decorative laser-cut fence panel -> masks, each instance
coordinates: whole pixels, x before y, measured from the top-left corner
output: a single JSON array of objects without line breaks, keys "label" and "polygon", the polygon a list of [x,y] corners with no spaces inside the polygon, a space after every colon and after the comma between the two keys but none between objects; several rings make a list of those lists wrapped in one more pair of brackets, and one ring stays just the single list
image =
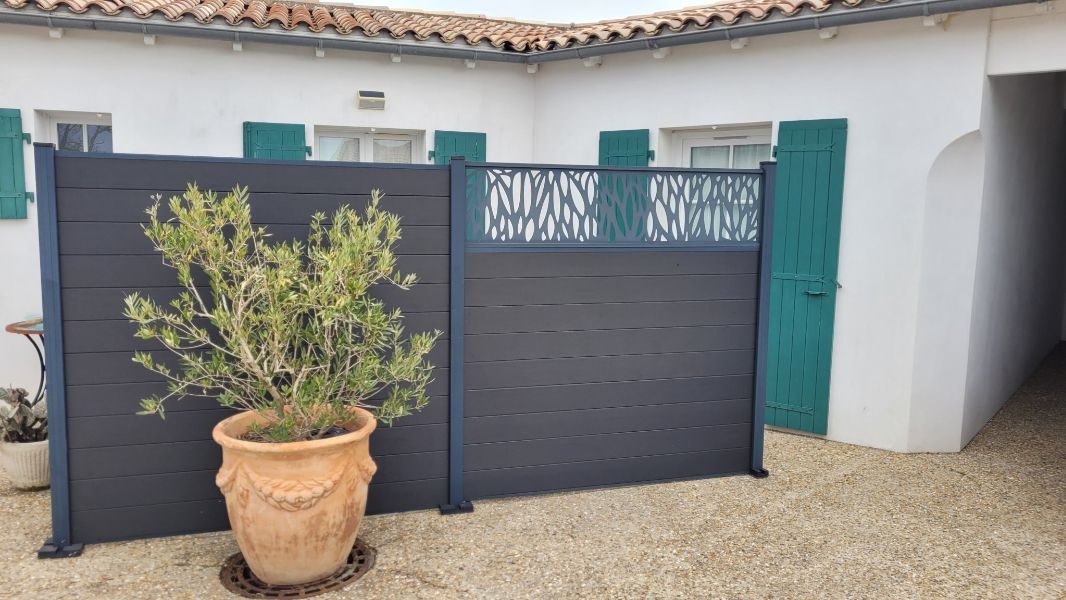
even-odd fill
[{"label": "decorative laser-cut fence panel", "polygon": [[759,368],[763,252],[769,241],[760,231],[769,171],[467,164],[460,173],[465,173],[466,244],[465,263],[463,350],[451,356],[461,360],[463,415],[450,423],[462,427],[461,444],[463,479],[450,488],[450,496],[465,499],[762,471]]},{"label": "decorative laser-cut fence panel", "polygon": [[762,175],[760,171],[726,170],[673,170],[467,165],[467,240],[474,243],[596,243],[623,244],[661,243],[690,244],[753,243],[758,241]]}]

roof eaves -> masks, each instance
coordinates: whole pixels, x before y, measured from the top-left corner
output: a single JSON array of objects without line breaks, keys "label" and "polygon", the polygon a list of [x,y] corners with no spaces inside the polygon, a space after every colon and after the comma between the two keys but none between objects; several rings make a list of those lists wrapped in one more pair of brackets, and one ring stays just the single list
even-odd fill
[{"label": "roof eaves", "polygon": [[564,34],[558,42],[530,45],[517,50],[505,44],[498,48],[484,38],[473,44],[467,36],[459,36],[450,43],[435,34],[420,40],[413,31],[407,31],[398,38],[383,30],[369,35],[358,29],[345,33],[331,26],[314,33],[305,22],[289,29],[273,19],[261,27],[244,20],[232,24],[222,17],[206,20],[164,17],[158,10],[146,17],[140,17],[125,9],[107,16],[99,7],[77,13],[65,9],[46,11],[10,7],[0,2],[0,22],[151,34],[223,39],[423,56],[534,64],[691,44],[800,31],[918,16],[923,16],[1033,2],[1029,0],[843,0],[816,11],[808,1],[800,0],[793,11],[770,10],[757,19],[747,12],[728,25],[714,18],[700,25],[690,19],[676,30],[662,28],[651,34],[637,27],[628,37],[587,35],[587,39],[578,42]]},{"label": "roof eaves", "polygon": [[525,54],[495,48],[485,41],[475,45],[465,41],[461,44],[443,42],[438,36],[419,41],[410,33],[399,39],[389,35],[370,36],[359,31],[343,34],[331,29],[313,33],[307,26],[288,30],[275,21],[262,28],[246,21],[231,25],[223,19],[201,22],[193,20],[171,20],[158,13],[143,18],[126,14],[111,16],[91,10],[81,13],[67,11],[29,12],[0,5],[0,23],[7,23],[51,27],[150,34],[291,45],[306,47],[318,47],[382,53],[393,53],[408,56],[423,56],[519,63],[527,63]]},{"label": "roof eaves", "polygon": [[858,6],[839,3],[820,11],[804,8],[789,15],[776,11],[757,20],[746,14],[731,25],[710,25],[699,27],[691,23],[678,32],[669,32],[611,41],[592,40],[584,44],[536,51],[530,54],[527,62],[534,64],[677,46],[826,28],[912,17],[927,16],[1010,5],[1032,3],[1034,0],[867,0]]}]

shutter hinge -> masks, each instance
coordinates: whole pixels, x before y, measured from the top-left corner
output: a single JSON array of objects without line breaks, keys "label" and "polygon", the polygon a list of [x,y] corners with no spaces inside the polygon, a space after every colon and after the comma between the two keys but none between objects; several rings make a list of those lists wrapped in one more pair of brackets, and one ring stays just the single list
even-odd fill
[{"label": "shutter hinge", "polygon": [[430,150],[427,152],[428,160],[434,160],[436,156],[435,150]]},{"label": "shutter hinge", "polygon": [[650,162],[655,160],[655,150],[651,149],[650,148],[647,152],[647,158]]},{"label": "shutter hinge", "polygon": [[30,202],[36,203],[35,202],[35,196],[34,192],[26,192],[25,194],[25,198]]},{"label": "shutter hinge", "polygon": [[778,146],[776,145],[774,145],[772,149],[772,158],[776,158],[778,153]]},{"label": "shutter hinge", "polygon": [[307,156],[312,156],[312,147],[310,146],[305,146],[305,151]]},{"label": "shutter hinge", "polygon": [[32,144],[32,137],[30,133],[22,133],[21,136],[22,137],[22,141],[26,144]]}]

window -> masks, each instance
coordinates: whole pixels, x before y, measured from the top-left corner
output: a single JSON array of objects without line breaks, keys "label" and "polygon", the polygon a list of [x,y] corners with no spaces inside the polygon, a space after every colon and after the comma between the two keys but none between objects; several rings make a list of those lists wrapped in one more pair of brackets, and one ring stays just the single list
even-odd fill
[{"label": "window", "polygon": [[343,161],[358,162],[360,159],[360,137],[330,136],[324,135],[318,137],[319,151],[319,157],[321,160],[334,161]]},{"label": "window", "polygon": [[411,164],[416,156],[416,148],[421,140],[421,134],[416,132],[384,132],[349,129],[316,128],[316,158],[320,160],[335,161],[392,163]]},{"label": "window", "polygon": [[411,163],[413,156],[412,150],[413,140],[406,136],[399,136],[391,135],[387,136],[379,135],[373,137],[373,161],[385,163]]},{"label": "window", "polygon": [[113,152],[113,133],[110,114],[104,113],[52,112],[40,112],[38,120],[38,136],[43,139],[55,143],[58,150],[78,152]]},{"label": "window", "polygon": [[718,168],[757,169],[762,161],[771,160],[770,128],[744,129],[721,127],[708,130],[680,131],[682,158],[684,166],[695,168]]},{"label": "window", "polygon": [[57,123],[57,149],[64,150],[86,152],[112,152],[112,127],[108,125],[101,125],[77,123]]}]

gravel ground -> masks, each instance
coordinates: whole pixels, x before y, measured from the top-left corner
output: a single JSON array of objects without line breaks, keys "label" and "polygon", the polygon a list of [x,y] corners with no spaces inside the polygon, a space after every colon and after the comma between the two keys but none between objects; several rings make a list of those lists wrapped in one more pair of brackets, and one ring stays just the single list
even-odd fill
[{"label": "gravel ground", "polygon": [[[431,511],[369,517],[361,535],[380,552],[375,570],[349,588],[321,598],[768,598],[1066,598],[1066,345],[1053,355],[962,453],[950,455],[904,455],[768,431],[765,460],[772,474],[767,480],[736,477],[478,502],[476,513],[444,518]],[[232,598],[218,583],[219,564],[238,549],[228,532],[89,546],[81,558],[38,562],[33,553],[50,531],[48,493],[19,493],[0,480],[0,512],[6,525],[0,543],[0,598]]]}]

